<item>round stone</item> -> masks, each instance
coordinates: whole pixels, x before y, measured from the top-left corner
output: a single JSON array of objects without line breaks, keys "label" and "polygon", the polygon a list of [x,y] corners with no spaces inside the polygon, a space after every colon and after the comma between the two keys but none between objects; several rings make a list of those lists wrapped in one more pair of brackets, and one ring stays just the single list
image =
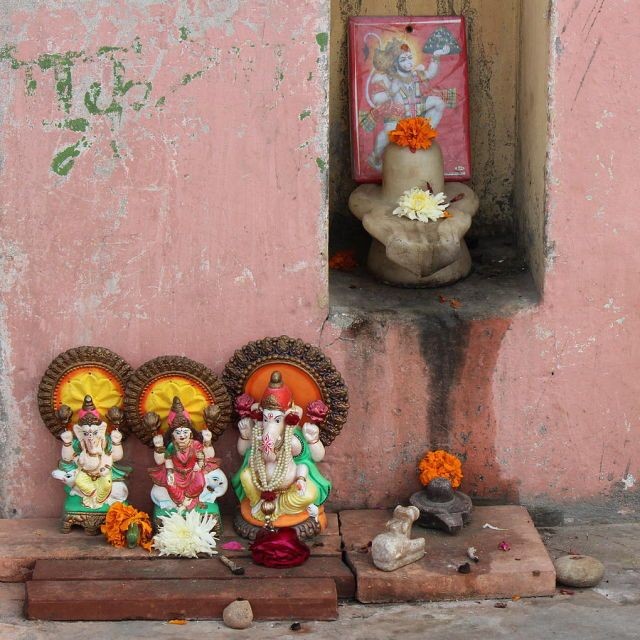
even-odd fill
[{"label": "round stone", "polygon": [[241,599],[239,599],[230,603],[223,611],[222,615],[224,624],[229,628],[238,629],[245,629],[251,626],[253,619],[253,613],[249,601]]},{"label": "round stone", "polygon": [[554,563],[557,582],[566,586],[582,588],[596,586],[601,580],[604,574],[604,565],[597,559],[593,557],[581,555],[567,555],[556,559]]}]

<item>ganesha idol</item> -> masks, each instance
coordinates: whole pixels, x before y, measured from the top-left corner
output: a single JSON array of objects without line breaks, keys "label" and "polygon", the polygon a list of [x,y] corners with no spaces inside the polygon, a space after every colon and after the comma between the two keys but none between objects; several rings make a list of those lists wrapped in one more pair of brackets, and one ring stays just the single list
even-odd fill
[{"label": "ganesha idol", "polygon": [[64,428],[59,437],[62,441],[61,456],[57,469],[51,475],[64,483],[67,496],[65,503],[62,532],[69,532],[73,524],[80,524],[88,534],[96,534],[110,505],[116,502],[125,502],[129,491],[123,480],[131,469],[117,464],[123,459],[122,434],[119,429],[123,411],[116,407],[110,408],[106,414],[113,427],[109,433],[107,423],[96,408],[91,396],[87,395],[77,413],[77,422],[70,426],[73,410],[66,405],[61,405],[55,414]]},{"label": "ganesha idol", "polygon": [[[320,399],[309,403],[305,411],[295,404],[291,389],[286,385],[281,372],[276,370],[272,372],[267,386],[259,402],[246,392],[235,400],[235,409],[239,416],[237,450],[243,457],[242,466],[232,479],[232,485],[241,504],[240,518],[236,518],[236,527],[243,536],[254,537],[259,527],[275,528],[296,527],[302,538],[315,535],[327,526],[323,507],[332,485],[320,472],[316,464],[324,459],[325,448],[320,438],[320,427],[329,409]],[[302,415],[307,416],[307,421],[301,424]]]}]

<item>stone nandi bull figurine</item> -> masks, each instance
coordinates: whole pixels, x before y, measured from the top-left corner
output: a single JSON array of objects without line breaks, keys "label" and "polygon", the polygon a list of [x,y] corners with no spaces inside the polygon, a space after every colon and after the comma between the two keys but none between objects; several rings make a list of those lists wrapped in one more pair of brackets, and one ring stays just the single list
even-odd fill
[{"label": "stone nandi bull figurine", "polygon": [[371,550],[373,562],[376,567],[385,571],[392,571],[421,559],[425,553],[425,538],[410,539],[411,527],[420,514],[419,510],[415,506],[404,507],[399,505],[395,508],[392,519],[385,524],[386,531],[376,536],[373,540]]}]

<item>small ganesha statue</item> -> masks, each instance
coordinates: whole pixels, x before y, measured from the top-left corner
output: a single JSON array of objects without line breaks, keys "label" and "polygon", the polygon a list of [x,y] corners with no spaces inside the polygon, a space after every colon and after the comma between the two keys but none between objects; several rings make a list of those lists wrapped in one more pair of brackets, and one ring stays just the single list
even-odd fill
[{"label": "small ganesha statue", "polygon": [[130,473],[130,468],[116,464],[123,459],[122,434],[119,429],[124,414],[117,406],[108,409],[107,418],[113,427],[109,433],[107,423],[96,409],[91,396],[87,394],[77,415],[77,422],[71,426],[73,411],[69,406],[62,404],[55,414],[58,421],[64,428],[60,436],[62,443],[61,458],[57,467],[51,475],[65,484],[66,497],[63,514],[62,531],[67,534],[73,525],[83,526],[87,534],[96,535],[110,505],[116,502],[125,502],[129,491],[123,479]]},{"label": "small ganesha statue", "polygon": [[[209,429],[197,430],[192,423],[189,413],[185,410],[179,397],[175,396],[167,420],[168,428],[164,435],[159,432],[160,418],[155,412],[145,413],[144,420],[148,426],[154,427],[158,430],[153,439],[155,467],[148,470],[154,484],[151,493],[151,497],[154,504],[154,521],[157,525],[159,517],[168,515],[176,510],[182,512],[196,510],[201,513],[211,514],[217,516],[217,531],[221,534],[220,513],[216,500],[226,492],[228,485],[227,478],[219,466],[219,459],[215,457],[215,451],[212,445],[212,434]],[[220,408],[216,405],[209,405],[204,411],[205,424],[213,428],[220,416]]]},{"label": "small ganesha statue", "polygon": [[[244,458],[242,466],[232,479],[232,485],[242,505],[234,523],[238,533],[252,540],[262,527],[274,529],[293,527],[301,538],[314,536],[327,526],[323,507],[331,488],[330,482],[322,475],[315,464],[324,458],[325,448],[320,439],[319,425],[324,421],[329,408],[320,400],[313,400],[305,410],[295,404],[291,389],[285,384],[280,371],[273,371],[260,403],[247,393],[238,396],[234,404],[239,416],[237,450]],[[309,421],[299,426],[304,413]]]}]

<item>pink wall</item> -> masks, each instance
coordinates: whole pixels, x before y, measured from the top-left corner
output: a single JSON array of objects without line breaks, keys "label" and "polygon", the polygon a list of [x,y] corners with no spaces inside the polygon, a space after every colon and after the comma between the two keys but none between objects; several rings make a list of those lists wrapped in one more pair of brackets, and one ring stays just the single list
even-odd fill
[{"label": "pink wall", "polygon": [[[639,11],[629,3],[556,0],[553,40],[547,240],[550,247],[542,305],[511,317],[473,321],[461,315],[440,327],[407,319],[374,317],[358,326],[343,327],[334,315],[327,323],[326,238],[326,54],[323,43],[328,21],[328,2],[271,0],[197,3],[184,1],[173,3],[140,2],[40,3],[7,11],[6,21],[17,47],[0,65],[3,87],[0,104],[8,111],[0,134],[2,203],[0,343],[4,368],[0,389],[3,496],[6,515],[52,515],[58,513],[57,486],[47,473],[55,465],[59,446],[40,423],[34,393],[43,370],[58,352],[81,343],[109,346],[135,366],[156,355],[179,352],[220,370],[234,349],[249,340],[284,333],[323,345],[350,385],[352,410],[347,428],[329,451],[325,468],[335,482],[334,507],[391,505],[417,487],[413,471],[417,456],[431,443],[443,444],[466,457],[464,488],[479,496],[543,505],[591,504],[613,517],[638,502],[639,451],[636,371],[640,362],[638,228],[632,206],[636,192],[639,84],[628,65],[640,48],[636,37]],[[85,51],[73,60],[70,111],[54,89],[54,72],[32,65],[36,88],[27,93],[28,67],[11,68],[48,52]],[[111,105],[113,59],[122,62],[126,79],[153,83],[145,103],[143,84],[113,98],[123,107],[122,117],[89,113],[83,99],[92,82],[104,83],[99,110]],[[89,144],[65,176],[51,170],[53,156],[85,135]],[[132,443],[140,483],[151,453]],[[85,133],[42,123],[87,118]],[[228,432],[217,447],[231,467],[232,434]],[[133,497],[143,504],[148,485],[139,484]],[[128,47],[127,51],[97,53],[105,45]]]},{"label": "pink wall", "polygon": [[[14,4],[4,17],[17,50],[3,53],[1,102],[7,113],[0,136],[4,164],[0,178],[2,208],[0,332],[5,373],[2,379],[3,439],[6,445],[2,458],[3,494],[8,514],[56,513],[58,506],[36,486],[59,490],[46,471],[54,466],[59,447],[44,429],[36,409],[35,391],[49,360],[62,350],[82,344],[105,345],[136,366],[156,354],[177,353],[195,358],[220,371],[233,350],[250,339],[283,331],[313,340],[326,313],[326,206],[323,168],[326,164],[326,53],[322,34],[328,31],[328,3],[309,0],[292,3],[279,0],[211,2],[51,2]],[[43,53],[83,51],[71,60],[71,93],[67,114],[64,89],[57,95],[54,76]],[[88,144],[65,176],[52,171],[53,156],[84,138]],[[123,114],[91,113],[84,100],[93,82],[103,83],[96,110],[103,112],[115,101]],[[114,62],[122,81],[153,83],[145,101],[146,85],[135,85],[122,96],[113,77]],[[11,68],[25,61],[37,61],[30,68],[37,87],[27,95],[28,67]],[[81,132],[55,126],[68,119]],[[24,469],[32,482],[14,483]],[[106,46],[125,47],[127,51],[99,51]]]}]

